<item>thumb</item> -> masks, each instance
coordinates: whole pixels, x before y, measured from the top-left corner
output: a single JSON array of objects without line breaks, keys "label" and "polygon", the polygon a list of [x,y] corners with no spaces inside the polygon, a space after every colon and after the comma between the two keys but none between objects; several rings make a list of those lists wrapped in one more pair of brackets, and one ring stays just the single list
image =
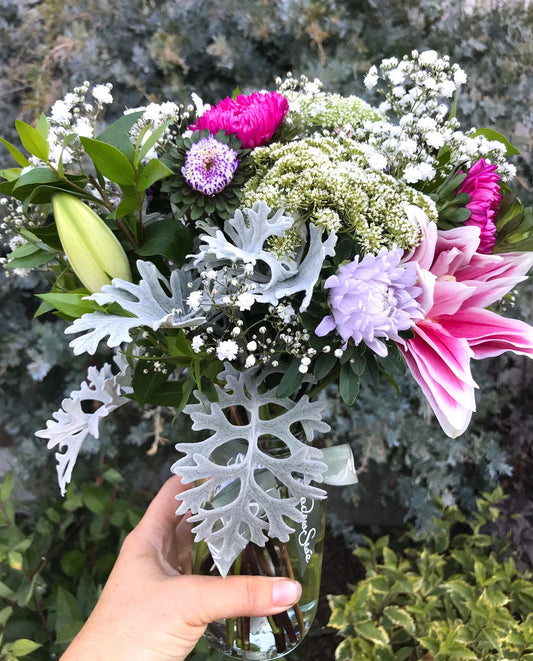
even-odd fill
[{"label": "thumb", "polygon": [[195,626],[204,625],[222,618],[231,618],[243,616],[267,616],[285,611],[299,600],[302,590],[301,585],[296,581],[285,578],[275,578],[243,575],[226,577],[194,576],[179,576],[181,596],[188,609],[187,618],[190,624]]}]

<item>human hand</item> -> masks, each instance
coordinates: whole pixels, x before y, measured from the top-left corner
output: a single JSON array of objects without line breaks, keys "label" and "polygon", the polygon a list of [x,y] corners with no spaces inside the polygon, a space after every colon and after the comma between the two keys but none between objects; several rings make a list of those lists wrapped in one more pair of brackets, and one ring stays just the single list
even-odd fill
[{"label": "human hand", "polygon": [[300,599],[301,588],[298,582],[284,578],[241,576],[215,577],[190,575],[191,532],[185,516],[176,516],[177,503],[174,496],[187,489],[175,475],[167,481],[152,502],[138,525],[126,538],[114,567],[95,607],[86,623],[62,657],[62,661],[183,661],[202,635],[208,623],[221,618],[273,615],[286,610]]}]

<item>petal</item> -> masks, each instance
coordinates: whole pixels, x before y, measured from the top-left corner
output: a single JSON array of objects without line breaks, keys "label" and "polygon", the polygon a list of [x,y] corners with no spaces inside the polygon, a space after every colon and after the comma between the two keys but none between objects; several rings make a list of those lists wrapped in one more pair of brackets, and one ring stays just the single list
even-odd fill
[{"label": "petal", "polygon": [[508,292],[517,284],[525,279],[527,273],[533,266],[533,253],[509,253],[496,255],[486,255],[476,254],[469,263],[459,269],[455,274],[457,279],[466,284],[476,286],[476,292],[469,302],[469,306],[484,307],[498,300]]},{"label": "petal", "polygon": [[417,263],[422,269],[429,270],[433,262],[436,242],[437,238],[437,227],[435,222],[431,221],[422,209],[413,205],[406,206],[406,215],[411,222],[419,225],[421,232],[421,241],[412,251],[404,255],[402,259],[402,263]]},{"label": "petal", "polygon": [[326,335],[330,332],[335,329],[336,325],[334,318],[330,315],[324,317],[315,330],[315,334],[320,337],[322,337]]},{"label": "petal", "polygon": [[476,385],[471,376],[469,363],[471,354],[466,341],[451,337],[440,325],[426,323],[422,332],[420,326],[415,327],[415,338],[408,340],[404,355],[413,376],[421,388],[433,410],[443,430],[448,436],[455,437],[461,434],[466,430],[475,407],[474,389]]},{"label": "petal", "polygon": [[501,316],[491,311],[477,308],[467,308],[447,318],[438,318],[450,334],[457,338],[465,338],[473,352],[473,357],[478,359],[500,355],[506,351],[511,351],[515,353],[533,357],[533,327],[522,321]]},{"label": "petal", "polygon": [[464,303],[469,300],[476,291],[475,287],[469,286],[463,283],[455,281],[452,275],[452,279],[443,278],[436,281],[433,295],[434,303],[428,315],[432,318],[439,318],[443,315],[451,315],[461,308]]},{"label": "petal", "polygon": [[[465,339],[452,335],[443,324],[433,321],[425,320],[413,327],[415,337],[407,341],[408,347],[414,342],[417,353],[426,359],[427,369],[431,370],[430,364],[442,362],[447,366],[444,375],[451,372],[461,381],[473,387],[477,387],[470,370],[470,360],[474,355]],[[446,385],[446,376],[442,381],[437,371],[433,377],[443,385]],[[460,390],[456,395],[461,396]]]}]

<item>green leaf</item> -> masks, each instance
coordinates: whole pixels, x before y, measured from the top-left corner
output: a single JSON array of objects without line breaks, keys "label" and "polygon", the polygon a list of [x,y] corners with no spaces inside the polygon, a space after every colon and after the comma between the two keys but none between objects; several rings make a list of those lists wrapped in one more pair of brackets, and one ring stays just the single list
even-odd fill
[{"label": "green leaf", "polygon": [[109,494],[103,489],[94,485],[86,484],[82,486],[82,495],[85,506],[92,512],[96,514],[105,514],[109,505]]},{"label": "green leaf", "polygon": [[167,121],[155,129],[142,145],[139,150],[135,157],[135,164],[137,165],[142,162],[143,159],[151,148],[153,147],[162,136],[168,127],[172,122],[172,120],[167,120]]},{"label": "green leaf", "polygon": [[156,182],[172,174],[172,171],[158,159],[155,158],[151,160],[143,167],[139,177],[138,186],[139,190],[143,191],[145,190]]},{"label": "green leaf", "polygon": [[141,406],[145,406],[151,400],[151,396],[163,386],[168,380],[172,370],[167,368],[167,374],[154,370],[153,361],[139,360],[136,365],[132,381],[132,386],[135,393],[135,398]]},{"label": "green leaf", "polygon": [[14,483],[14,473],[10,472],[5,476],[4,480],[0,489],[0,501],[4,502],[8,500],[10,497]]},{"label": "green leaf", "polygon": [[133,160],[134,156],[134,147],[129,137],[129,133],[131,129],[144,114],[144,110],[125,114],[109,126],[97,137],[98,140],[114,146],[128,158]]},{"label": "green leaf", "polygon": [[390,620],[393,625],[401,627],[406,630],[409,634],[413,635],[415,632],[415,623],[411,615],[398,606],[391,605],[386,607],[384,610],[383,615]]},{"label": "green leaf", "polygon": [[350,363],[345,363],[341,368],[339,378],[339,392],[342,400],[346,405],[351,406],[354,402],[359,392],[360,382],[360,377],[353,372]]},{"label": "green leaf", "polygon": [[355,622],[353,626],[357,634],[370,641],[374,644],[380,646],[387,646],[389,643],[389,638],[387,633],[383,627],[379,627],[369,620],[361,622]]},{"label": "green leaf", "polygon": [[13,612],[13,608],[10,606],[6,606],[0,610],[0,629],[3,628],[9,619]]},{"label": "green leaf", "polygon": [[121,201],[117,206],[112,214],[112,218],[121,218],[127,215],[132,212],[136,212],[139,208],[140,202],[135,194],[135,196],[124,197]]},{"label": "green leaf", "polygon": [[32,268],[43,265],[52,259],[56,253],[52,251],[39,248],[30,244],[25,244],[16,248],[13,252],[8,255],[8,261],[7,268],[11,269],[18,268]]},{"label": "green leaf", "polygon": [[15,125],[21,141],[26,150],[44,162],[48,162],[49,156],[49,145],[47,141],[38,130],[21,120],[16,120]]},{"label": "green leaf", "polygon": [[178,220],[174,218],[167,218],[149,225],[145,228],[143,244],[136,251],[137,254],[144,257],[148,257],[160,255],[167,257],[176,264],[182,264],[185,260],[186,255],[192,251],[193,247],[193,241],[190,231]]},{"label": "green leaf", "polygon": [[175,416],[179,415],[185,406],[189,401],[191,395],[196,385],[193,379],[190,378],[182,382],[180,381],[168,381],[156,390],[151,393],[148,403],[154,406],[165,406],[173,408]]},{"label": "green leaf", "polygon": [[41,647],[41,644],[35,642],[25,638],[21,638],[13,642],[10,646],[10,650],[12,654],[16,657],[20,657],[25,656],[30,653]]},{"label": "green leaf", "polygon": [[59,292],[52,292],[48,293],[36,295],[41,299],[50,305],[52,309],[57,310],[70,319],[80,318],[83,314],[96,311],[99,307],[94,301],[84,300],[88,295],[88,292],[71,292],[67,293]]},{"label": "green leaf", "polygon": [[282,378],[276,391],[276,397],[282,398],[289,397],[296,392],[296,391],[300,386],[305,375],[299,371],[300,362],[297,358],[290,363]]},{"label": "green leaf", "polygon": [[498,132],[492,129],[488,128],[479,128],[473,133],[473,137],[481,135],[492,141],[497,141],[505,145],[507,149],[506,154],[507,156],[518,155],[521,153],[517,148],[513,146],[505,136]]},{"label": "green leaf", "polygon": [[335,357],[332,353],[326,354],[322,353],[317,359],[315,365],[313,373],[316,380],[320,383],[331,371],[334,367],[337,361]]},{"label": "green leaf", "polygon": [[61,558],[61,566],[62,570],[67,576],[76,577],[80,577],[84,571],[87,563],[86,556],[83,552],[77,549],[74,549],[64,554]]},{"label": "green leaf", "polygon": [[415,650],[415,647],[403,647],[394,652],[393,661],[405,661],[410,658],[412,658],[412,655]]},{"label": "green leaf", "polygon": [[43,184],[55,184],[62,183],[62,180],[50,169],[46,167],[37,167],[32,169],[21,176],[17,181],[13,187],[13,193],[16,198],[22,200],[31,193],[34,188]]},{"label": "green leaf", "polygon": [[120,185],[135,185],[135,171],[128,159],[119,149],[105,142],[85,137],[81,137],[80,139],[87,153],[90,157],[100,173],[108,179]]},{"label": "green leaf", "polygon": [[9,566],[13,569],[17,571],[21,571],[23,566],[23,557],[21,553],[17,551],[9,551],[7,554],[7,558]]},{"label": "green leaf", "polygon": [[[3,599],[10,599],[13,594],[13,590],[9,587],[3,582],[0,581],[0,598]],[[1,622],[0,625],[1,627]]]},{"label": "green leaf", "polygon": [[[8,182],[12,182],[13,186],[20,176],[21,176],[22,168],[9,168],[0,171],[0,176],[7,180]],[[2,182],[5,183],[7,182]]]},{"label": "green leaf", "polygon": [[49,126],[47,118],[45,114],[41,112],[38,122],[37,129],[39,133],[43,138],[43,139],[47,141],[49,136]]},{"label": "green leaf", "polygon": [[26,167],[30,165],[30,163],[26,157],[20,152],[18,148],[6,140],[0,137],[0,143],[4,145],[8,150],[16,162],[22,167]]},{"label": "green leaf", "polygon": [[56,616],[55,627],[56,635],[73,622],[81,621],[81,610],[78,602],[74,595],[64,588],[58,585],[55,602]]},{"label": "green leaf", "polygon": [[55,223],[40,227],[32,227],[31,230],[22,227],[20,231],[21,236],[31,243],[40,247],[46,246],[51,249],[58,252],[62,252],[62,247]]},{"label": "green leaf", "polygon": [[51,202],[53,195],[63,191],[80,198],[86,198],[87,194],[83,192],[75,190],[65,181],[61,181],[52,185],[40,185],[36,187],[30,192],[25,201],[26,206],[30,204],[43,205]]},{"label": "green leaf", "polygon": [[190,341],[186,337],[182,329],[180,329],[177,335],[169,336],[167,339],[167,349],[170,356],[176,358],[184,357],[190,360],[195,358],[197,355],[192,348]]}]

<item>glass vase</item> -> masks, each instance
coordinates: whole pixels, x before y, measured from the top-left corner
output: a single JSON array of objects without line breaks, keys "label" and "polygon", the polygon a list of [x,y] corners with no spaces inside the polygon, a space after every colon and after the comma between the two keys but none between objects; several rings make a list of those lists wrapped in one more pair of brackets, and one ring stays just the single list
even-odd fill
[{"label": "glass vase", "polygon": [[[295,649],[307,633],[314,619],[318,602],[323,551],[326,511],[326,499],[320,500],[301,499],[300,508],[305,517],[303,523],[292,523],[295,530],[291,535],[289,541],[284,543],[277,539],[268,539],[264,547],[249,543],[232,565],[229,574],[243,574],[287,577],[296,579],[302,586],[302,597],[295,606],[279,614],[266,617],[241,617],[215,621],[209,625],[204,635],[213,648],[232,658],[257,661],[281,658]],[[205,542],[193,543],[194,573],[206,575],[220,575]]]}]

